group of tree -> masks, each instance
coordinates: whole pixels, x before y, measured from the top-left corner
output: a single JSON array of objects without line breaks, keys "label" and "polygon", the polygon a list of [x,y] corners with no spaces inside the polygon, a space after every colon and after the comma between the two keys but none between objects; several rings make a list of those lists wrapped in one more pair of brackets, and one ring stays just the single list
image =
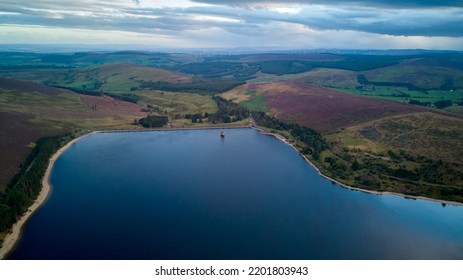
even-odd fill
[{"label": "group of tree", "polygon": [[115,99],[124,101],[137,104],[140,99],[140,96],[136,95],[138,94],[128,93],[123,93],[119,95],[119,94],[106,93],[106,95],[113,97]]},{"label": "group of tree", "polygon": [[102,96],[106,95],[118,100],[124,101],[137,104],[140,99],[140,96],[136,94],[132,93],[125,93],[119,94],[117,93],[105,92],[101,90],[93,90],[83,89],[72,87],[70,87],[55,85],[44,83],[45,84],[58,88],[60,88],[70,90],[75,92],[79,94],[93,96]]},{"label": "group of tree", "polygon": [[175,92],[187,92],[200,94],[205,95],[211,95],[216,94],[227,91],[231,89],[244,83],[244,82],[228,79],[213,79],[199,78],[195,77],[189,82],[178,83],[174,83],[163,81],[143,81],[139,87],[141,89],[146,89],[166,91]]},{"label": "group of tree", "polygon": [[193,122],[191,123],[202,123],[203,121],[203,119],[208,118],[209,114],[210,113],[205,112],[204,114],[199,113],[191,114],[186,114],[185,113],[184,118],[189,119]]},{"label": "group of tree", "polygon": [[311,128],[305,127],[295,123],[291,123],[285,122],[267,114],[264,112],[253,112],[252,115],[253,118],[258,125],[266,127],[272,129],[280,130],[289,131],[293,137],[307,145],[301,152],[306,155],[310,155],[316,160],[318,160],[321,152],[327,148],[327,143],[319,132]]},{"label": "group of tree", "polygon": [[450,100],[440,100],[433,103],[429,102],[423,102],[416,100],[411,100],[410,99],[409,104],[421,106],[427,107],[434,106],[439,109],[442,109],[453,105],[453,102]]},{"label": "group of tree", "polygon": [[406,88],[410,90],[420,91],[424,91],[425,90],[413,84],[404,82],[379,82],[369,81],[364,74],[361,74],[357,76],[357,80],[360,84],[365,85],[379,86],[396,87],[402,87]]},{"label": "group of tree", "polygon": [[134,124],[139,124],[146,128],[157,128],[162,127],[168,123],[168,116],[160,115],[151,115],[151,114],[146,117],[134,121]]},{"label": "group of tree", "polygon": [[171,69],[177,71],[203,77],[212,78],[233,77],[234,80],[239,81],[245,81],[254,78],[254,76],[261,68],[257,65],[251,65],[248,63],[233,62],[219,61],[207,61],[207,59],[202,62],[197,62],[176,66]]},{"label": "group of tree", "polygon": [[249,110],[246,108],[238,104],[231,101],[225,99],[219,96],[213,96],[212,99],[217,103],[218,111],[214,113],[210,113],[206,112],[204,114],[198,113],[192,114],[188,114],[184,115],[185,118],[190,119],[193,123],[202,122],[206,118],[208,123],[216,124],[217,123],[230,123],[242,120],[249,117]]},{"label": "group of tree", "polygon": [[409,99],[409,104],[414,105],[427,107],[431,106],[432,103],[430,102],[423,102],[416,100],[412,100],[414,99],[410,100]]},{"label": "group of tree", "polygon": [[434,107],[435,105],[438,109],[442,109],[453,105],[453,102],[450,100],[440,100],[436,102],[434,102]]},{"label": "group of tree", "polygon": [[[342,162],[337,159],[338,158],[327,156],[324,161],[329,164],[328,169],[331,173],[333,175],[342,179],[346,179],[347,177],[351,175],[346,165]],[[358,162],[354,161],[354,163],[356,163],[354,167],[356,168],[360,168]]]},{"label": "group of tree", "polygon": [[49,158],[66,142],[74,137],[70,134],[62,136],[44,137],[38,140],[34,148],[22,166],[20,171],[9,183],[5,191],[0,193],[0,233],[10,228],[24,213],[37,197],[43,187],[41,181],[49,164]]},{"label": "group of tree", "polygon": [[248,109],[238,104],[231,101],[225,99],[219,96],[213,96],[214,101],[216,102],[218,107],[218,111],[212,114],[208,114],[207,119],[208,117],[208,122],[213,123],[227,123],[239,121],[249,117],[249,113]]}]

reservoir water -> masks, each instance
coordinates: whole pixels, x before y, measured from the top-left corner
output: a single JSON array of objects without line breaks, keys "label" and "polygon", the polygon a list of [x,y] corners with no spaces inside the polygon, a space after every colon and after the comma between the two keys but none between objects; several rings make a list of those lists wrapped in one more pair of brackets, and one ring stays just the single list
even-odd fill
[{"label": "reservoir water", "polygon": [[53,187],[49,198],[24,227],[23,235],[9,259],[463,259],[463,208],[428,201],[407,199],[392,195],[374,195],[345,189],[323,178],[291,147],[273,137],[264,135],[253,129],[227,129],[222,139],[219,130],[196,130],[116,133],[97,133],[84,138],[74,144],[57,160],[50,178]]}]

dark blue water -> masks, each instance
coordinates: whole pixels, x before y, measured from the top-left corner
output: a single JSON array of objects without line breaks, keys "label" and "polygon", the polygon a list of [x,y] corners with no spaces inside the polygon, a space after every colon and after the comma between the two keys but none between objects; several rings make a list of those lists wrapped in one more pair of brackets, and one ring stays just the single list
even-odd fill
[{"label": "dark blue water", "polygon": [[463,259],[463,207],[447,206],[427,201],[406,199],[396,196],[378,196],[344,189],[323,178],[290,147],[273,137],[264,135],[253,129],[226,129],[226,138],[221,140],[218,130],[109,133],[94,134],[79,141],[66,151],[57,161],[51,177],[53,188],[49,199],[27,224],[19,244],[9,257],[13,259],[404,259]]}]

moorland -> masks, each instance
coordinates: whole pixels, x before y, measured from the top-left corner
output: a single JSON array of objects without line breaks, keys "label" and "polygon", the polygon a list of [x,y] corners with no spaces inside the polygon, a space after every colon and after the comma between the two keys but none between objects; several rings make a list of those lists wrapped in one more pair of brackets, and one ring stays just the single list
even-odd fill
[{"label": "moorland", "polygon": [[[449,201],[463,202],[463,54],[456,52],[437,52],[367,55],[300,52],[296,53],[242,54],[169,53],[124,51],[118,52],[34,53],[30,52],[0,52],[0,147],[3,155],[0,159],[0,188],[2,192],[1,211],[8,211],[15,202],[5,196],[17,184],[18,173],[30,170],[35,160],[28,160],[28,156],[43,136],[74,135],[94,130],[141,129],[158,126],[177,127],[248,124],[250,116],[264,130],[282,135],[326,175],[347,185],[366,190],[399,193],[409,196],[420,196]],[[27,190],[23,182],[21,188]]]}]

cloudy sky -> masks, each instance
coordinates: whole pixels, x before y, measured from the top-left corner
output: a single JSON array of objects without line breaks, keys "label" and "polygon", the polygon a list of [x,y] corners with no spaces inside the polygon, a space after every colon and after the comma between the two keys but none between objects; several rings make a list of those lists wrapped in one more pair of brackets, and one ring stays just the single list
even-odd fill
[{"label": "cloudy sky", "polygon": [[206,48],[269,47],[285,49],[301,48],[308,49],[316,48],[363,49],[395,49],[414,48],[463,50],[463,0],[262,0],[240,0],[236,1],[212,0],[81,0],[74,1],[53,0],[0,0],[0,44],[94,44],[99,45],[110,44],[133,45],[157,48]]}]

